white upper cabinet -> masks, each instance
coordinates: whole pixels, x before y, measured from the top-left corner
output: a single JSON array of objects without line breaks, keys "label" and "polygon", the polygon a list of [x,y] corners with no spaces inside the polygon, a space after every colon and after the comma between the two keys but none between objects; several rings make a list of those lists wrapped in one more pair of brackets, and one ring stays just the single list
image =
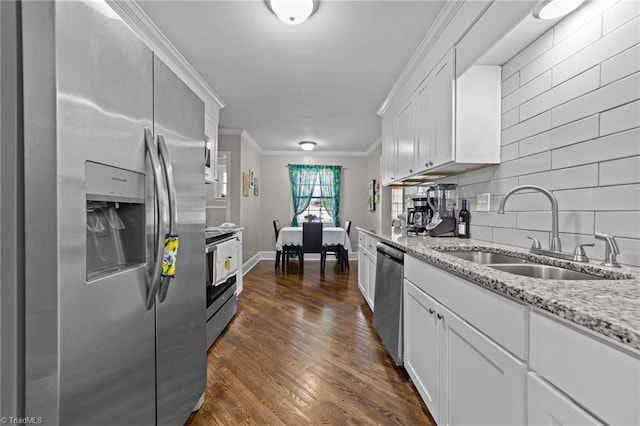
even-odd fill
[{"label": "white upper cabinet", "polygon": [[484,165],[499,163],[500,145],[501,89],[501,70],[499,66],[473,66],[456,80],[455,75],[455,49],[450,50],[402,106],[394,117],[397,138],[393,141],[388,130],[383,133],[383,161],[387,164],[395,164],[396,168],[382,179],[384,185],[421,174],[442,173],[454,173]]},{"label": "white upper cabinet", "polygon": [[386,185],[394,181],[397,177],[397,142],[395,128],[395,121],[391,119],[384,128],[382,134],[382,184]]},{"label": "white upper cabinet", "polygon": [[544,30],[542,21],[531,18],[530,12],[537,0],[523,0],[516,2],[452,2],[443,15],[441,31],[432,31],[433,38],[423,40],[424,50],[417,50],[407,67],[408,71],[401,75],[381,110],[383,129],[391,122],[395,123],[396,138],[392,138],[389,131],[383,131],[383,164],[388,165],[382,183],[427,181],[437,175],[455,174],[490,164],[498,164],[500,159],[501,113],[501,64],[514,55]]},{"label": "white upper cabinet", "polygon": [[414,171],[414,150],[416,130],[415,125],[415,104],[413,95],[406,103],[396,117],[397,139],[397,172],[398,176],[410,176]]}]

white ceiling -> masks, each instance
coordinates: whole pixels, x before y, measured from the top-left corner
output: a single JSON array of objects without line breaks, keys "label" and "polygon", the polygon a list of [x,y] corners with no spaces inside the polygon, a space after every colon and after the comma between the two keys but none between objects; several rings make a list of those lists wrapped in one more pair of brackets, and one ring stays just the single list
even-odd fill
[{"label": "white ceiling", "polygon": [[228,106],[220,111],[220,128],[247,130],[263,151],[299,151],[298,141],[312,140],[318,143],[315,151],[354,153],[366,153],[380,137],[380,122],[376,112],[446,2],[433,0],[393,1],[363,0],[323,0],[314,16],[298,27],[283,24],[261,0],[227,1],[140,1],[139,5]]}]

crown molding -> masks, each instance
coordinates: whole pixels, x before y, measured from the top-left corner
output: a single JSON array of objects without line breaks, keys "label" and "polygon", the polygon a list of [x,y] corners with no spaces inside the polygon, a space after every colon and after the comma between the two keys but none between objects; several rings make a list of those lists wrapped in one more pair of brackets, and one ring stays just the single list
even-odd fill
[{"label": "crown molding", "polygon": [[154,52],[164,60],[185,82],[192,89],[206,102],[210,104],[215,105],[220,109],[226,106],[224,102],[170,41],[135,1],[131,0],[105,0],[114,10]]},{"label": "crown molding", "polygon": [[219,129],[218,132],[219,135],[223,135],[240,136],[241,140],[247,143],[261,155],[264,155],[265,153],[255,140],[246,130],[242,129]]},{"label": "crown molding", "polygon": [[407,64],[404,68],[382,104],[377,111],[377,115],[382,116],[398,96],[400,92],[426,56],[458,11],[463,6],[464,1],[456,0],[449,0],[444,7],[429,30],[416,49]]},{"label": "crown molding", "polygon": [[381,142],[382,140],[380,135],[377,140],[374,143],[365,153],[365,155],[369,156],[377,147],[381,145]]}]

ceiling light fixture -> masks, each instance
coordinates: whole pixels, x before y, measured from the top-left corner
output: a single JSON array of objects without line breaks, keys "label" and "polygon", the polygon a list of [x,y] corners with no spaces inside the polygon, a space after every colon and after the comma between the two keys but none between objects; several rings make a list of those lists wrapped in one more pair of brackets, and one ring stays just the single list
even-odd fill
[{"label": "ceiling light fixture", "polygon": [[284,22],[290,25],[297,25],[302,23],[315,13],[319,4],[319,0],[265,0],[266,3],[270,10],[280,19]]},{"label": "ceiling light fixture", "polygon": [[317,142],[309,141],[302,141],[298,143],[303,150],[308,151],[313,150],[317,144],[315,143]]},{"label": "ceiling light fixture", "polygon": [[585,0],[546,0],[533,10],[533,16],[538,19],[545,20],[549,20],[559,18],[568,14],[579,7]]}]

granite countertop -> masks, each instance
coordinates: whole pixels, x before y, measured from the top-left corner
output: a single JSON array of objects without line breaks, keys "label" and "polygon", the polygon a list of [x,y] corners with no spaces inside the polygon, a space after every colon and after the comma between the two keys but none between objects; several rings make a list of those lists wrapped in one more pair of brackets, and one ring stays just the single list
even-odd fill
[{"label": "granite countertop", "polygon": [[[634,349],[640,350],[640,267],[607,268],[600,266],[598,261],[582,263],[529,254],[528,249],[471,239],[445,238],[436,238],[424,236],[410,236],[390,230],[377,233],[364,229],[358,229],[403,251],[412,256],[483,286],[514,298],[597,332]],[[478,249],[520,257],[544,264],[559,266],[574,270],[612,278],[623,278],[611,280],[557,280],[532,278],[508,273],[480,264],[449,255],[445,252],[455,250],[470,251]]]}]

